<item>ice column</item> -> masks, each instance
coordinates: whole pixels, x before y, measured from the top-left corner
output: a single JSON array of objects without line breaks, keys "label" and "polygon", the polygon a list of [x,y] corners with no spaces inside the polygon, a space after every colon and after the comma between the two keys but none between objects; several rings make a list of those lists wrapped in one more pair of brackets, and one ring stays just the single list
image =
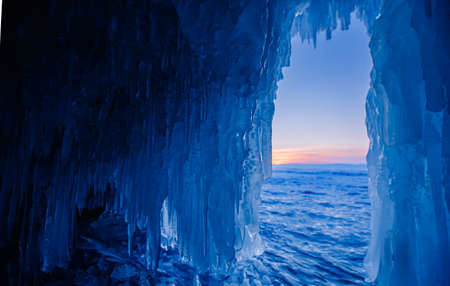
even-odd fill
[{"label": "ice column", "polygon": [[385,2],[380,16],[373,25],[370,47],[374,65],[371,76],[372,81],[367,100],[367,126],[371,144],[367,157],[370,179],[370,192],[372,200],[372,236],[368,254],[365,261],[369,280],[376,280],[382,285],[446,285],[450,283],[448,271],[449,267],[449,243],[448,236],[449,224],[448,191],[448,154],[449,134],[448,115],[448,75],[449,71],[448,18],[449,4],[444,1],[410,1],[398,0]]}]

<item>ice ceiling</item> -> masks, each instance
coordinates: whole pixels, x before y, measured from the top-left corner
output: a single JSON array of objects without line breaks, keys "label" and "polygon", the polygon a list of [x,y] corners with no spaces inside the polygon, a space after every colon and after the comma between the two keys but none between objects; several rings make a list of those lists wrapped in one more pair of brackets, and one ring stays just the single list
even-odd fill
[{"label": "ice ceiling", "polygon": [[318,31],[325,31],[330,37],[340,18],[345,28],[350,22],[350,13],[356,9],[368,27],[373,65],[371,86],[367,99],[367,128],[371,143],[367,158],[370,178],[370,190],[373,208],[372,237],[366,264],[369,279],[384,285],[449,285],[450,127],[449,110],[450,54],[450,5],[447,0],[318,0],[311,1],[264,0],[172,0],[26,1],[4,0],[0,54],[1,89],[0,106],[0,214],[2,275],[17,284],[36,282],[36,273],[67,265],[73,249],[78,217],[85,210],[100,208],[125,215],[131,245],[136,228],[147,231],[146,259],[149,270],[157,268],[161,236],[160,212],[164,205],[168,214],[167,225],[180,253],[200,271],[225,271],[234,261],[261,251],[258,234],[257,210],[261,185],[271,174],[271,123],[277,82],[281,77],[281,68],[289,63],[291,33],[298,33],[305,39],[315,41]]}]

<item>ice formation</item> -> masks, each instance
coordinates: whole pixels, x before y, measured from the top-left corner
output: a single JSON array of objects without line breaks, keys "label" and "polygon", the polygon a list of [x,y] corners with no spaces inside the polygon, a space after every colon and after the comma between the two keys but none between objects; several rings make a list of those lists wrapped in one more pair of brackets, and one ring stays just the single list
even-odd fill
[{"label": "ice formation", "polygon": [[367,26],[372,39],[370,46],[373,59],[372,83],[367,102],[367,125],[371,142],[368,160],[373,206],[372,240],[366,262],[369,279],[392,285],[448,285],[449,251],[450,160],[449,81],[450,68],[449,5],[447,0],[319,0],[310,1],[266,0],[180,0],[26,1],[4,0],[0,53],[1,64],[0,131],[0,183],[1,275],[16,284],[39,280],[38,273],[67,265],[73,249],[78,217],[83,211],[97,208],[126,215],[131,253],[135,229],[147,231],[146,257],[149,270],[157,268],[161,237],[161,208],[165,216],[163,230],[171,236],[181,255],[200,271],[225,272],[235,260],[261,251],[258,235],[257,210],[261,185],[271,174],[271,123],[277,81],[281,78],[281,67],[288,65],[291,31],[313,42],[319,31],[325,31],[329,38],[340,20],[344,29],[350,24],[350,13],[356,10]]},{"label": "ice formation", "polygon": [[373,63],[371,85],[366,104],[368,133],[370,138],[370,148],[367,158],[371,181],[372,211],[372,237],[366,262],[369,280],[377,279],[381,285],[450,285],[449,236],[450,179],[449,174],[449,137],[449,119],[450,49],[450,5],[448,1],[385,1],[381,14],[373,24],[370,46]]}]

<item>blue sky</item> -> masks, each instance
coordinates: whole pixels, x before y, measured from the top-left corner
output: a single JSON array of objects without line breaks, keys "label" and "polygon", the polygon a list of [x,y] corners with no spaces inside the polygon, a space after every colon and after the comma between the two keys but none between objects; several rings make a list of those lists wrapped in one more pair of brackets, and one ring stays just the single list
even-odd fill
[{"label": "blue sky", "polygon": [[331,40],[326,40],[324,33],[320,33],[316,48],[306,42],[302,43],[299,38],[293,39],[292,46],[290,67],[283,69],[284,79],[278,83],[279,87],[275,107],[275,113],[273,123],[273,151],[274,163],[293,162],[318,163],[362,163],[368,147],[368,140],[365,127],[365,99],[369,86],[369,75],[372,64],[368,48],[369,38],[363,23],[352,16],[352,23],[349,30],[343,31],[339,29],[334,32]]}]

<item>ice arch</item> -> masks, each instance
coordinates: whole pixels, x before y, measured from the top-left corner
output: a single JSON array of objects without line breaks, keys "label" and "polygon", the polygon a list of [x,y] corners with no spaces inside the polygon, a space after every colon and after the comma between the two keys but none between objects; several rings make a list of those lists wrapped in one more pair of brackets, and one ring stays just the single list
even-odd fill
[{"label": "ice arch", "polygon": [[449,94],[450,6],[446,0],[324,0],[320,1],[256,0],[202,0],[184,1],[174,0],[26,1],[4,0],[2,12],[0,126],[0,213],[2,277],[8,277],[18,284],[39,280],[37,269],[48,271],[57,266],[64,267],[70,258],[78,213],[85,209],[98,207],[125,214],[131,244],[135,228],[147,229],[147,262],[150,270],[157,266],[160,240],[160,211],[165,199],[180,252],[201,270],[224,271],[237,258],[251,254],[258,250],[258,223],[256,214],[261,184],[271,173],[271,123],[276,85],[281,76],[281,67],[288,64],[291,23],[305,39],[314,39],[318,31],[325,29],[330,36],[338,18],[349,25],[350,13],[357,8],[372,37],[370,46],[373,59],[372,86],[367,99],[367,125],[371,143],[368,159],[374,208],[373,235],[366,262],[370,279],[376,279],[383,285],[448,285],[449,251],[448,223],[450,199]]}]

